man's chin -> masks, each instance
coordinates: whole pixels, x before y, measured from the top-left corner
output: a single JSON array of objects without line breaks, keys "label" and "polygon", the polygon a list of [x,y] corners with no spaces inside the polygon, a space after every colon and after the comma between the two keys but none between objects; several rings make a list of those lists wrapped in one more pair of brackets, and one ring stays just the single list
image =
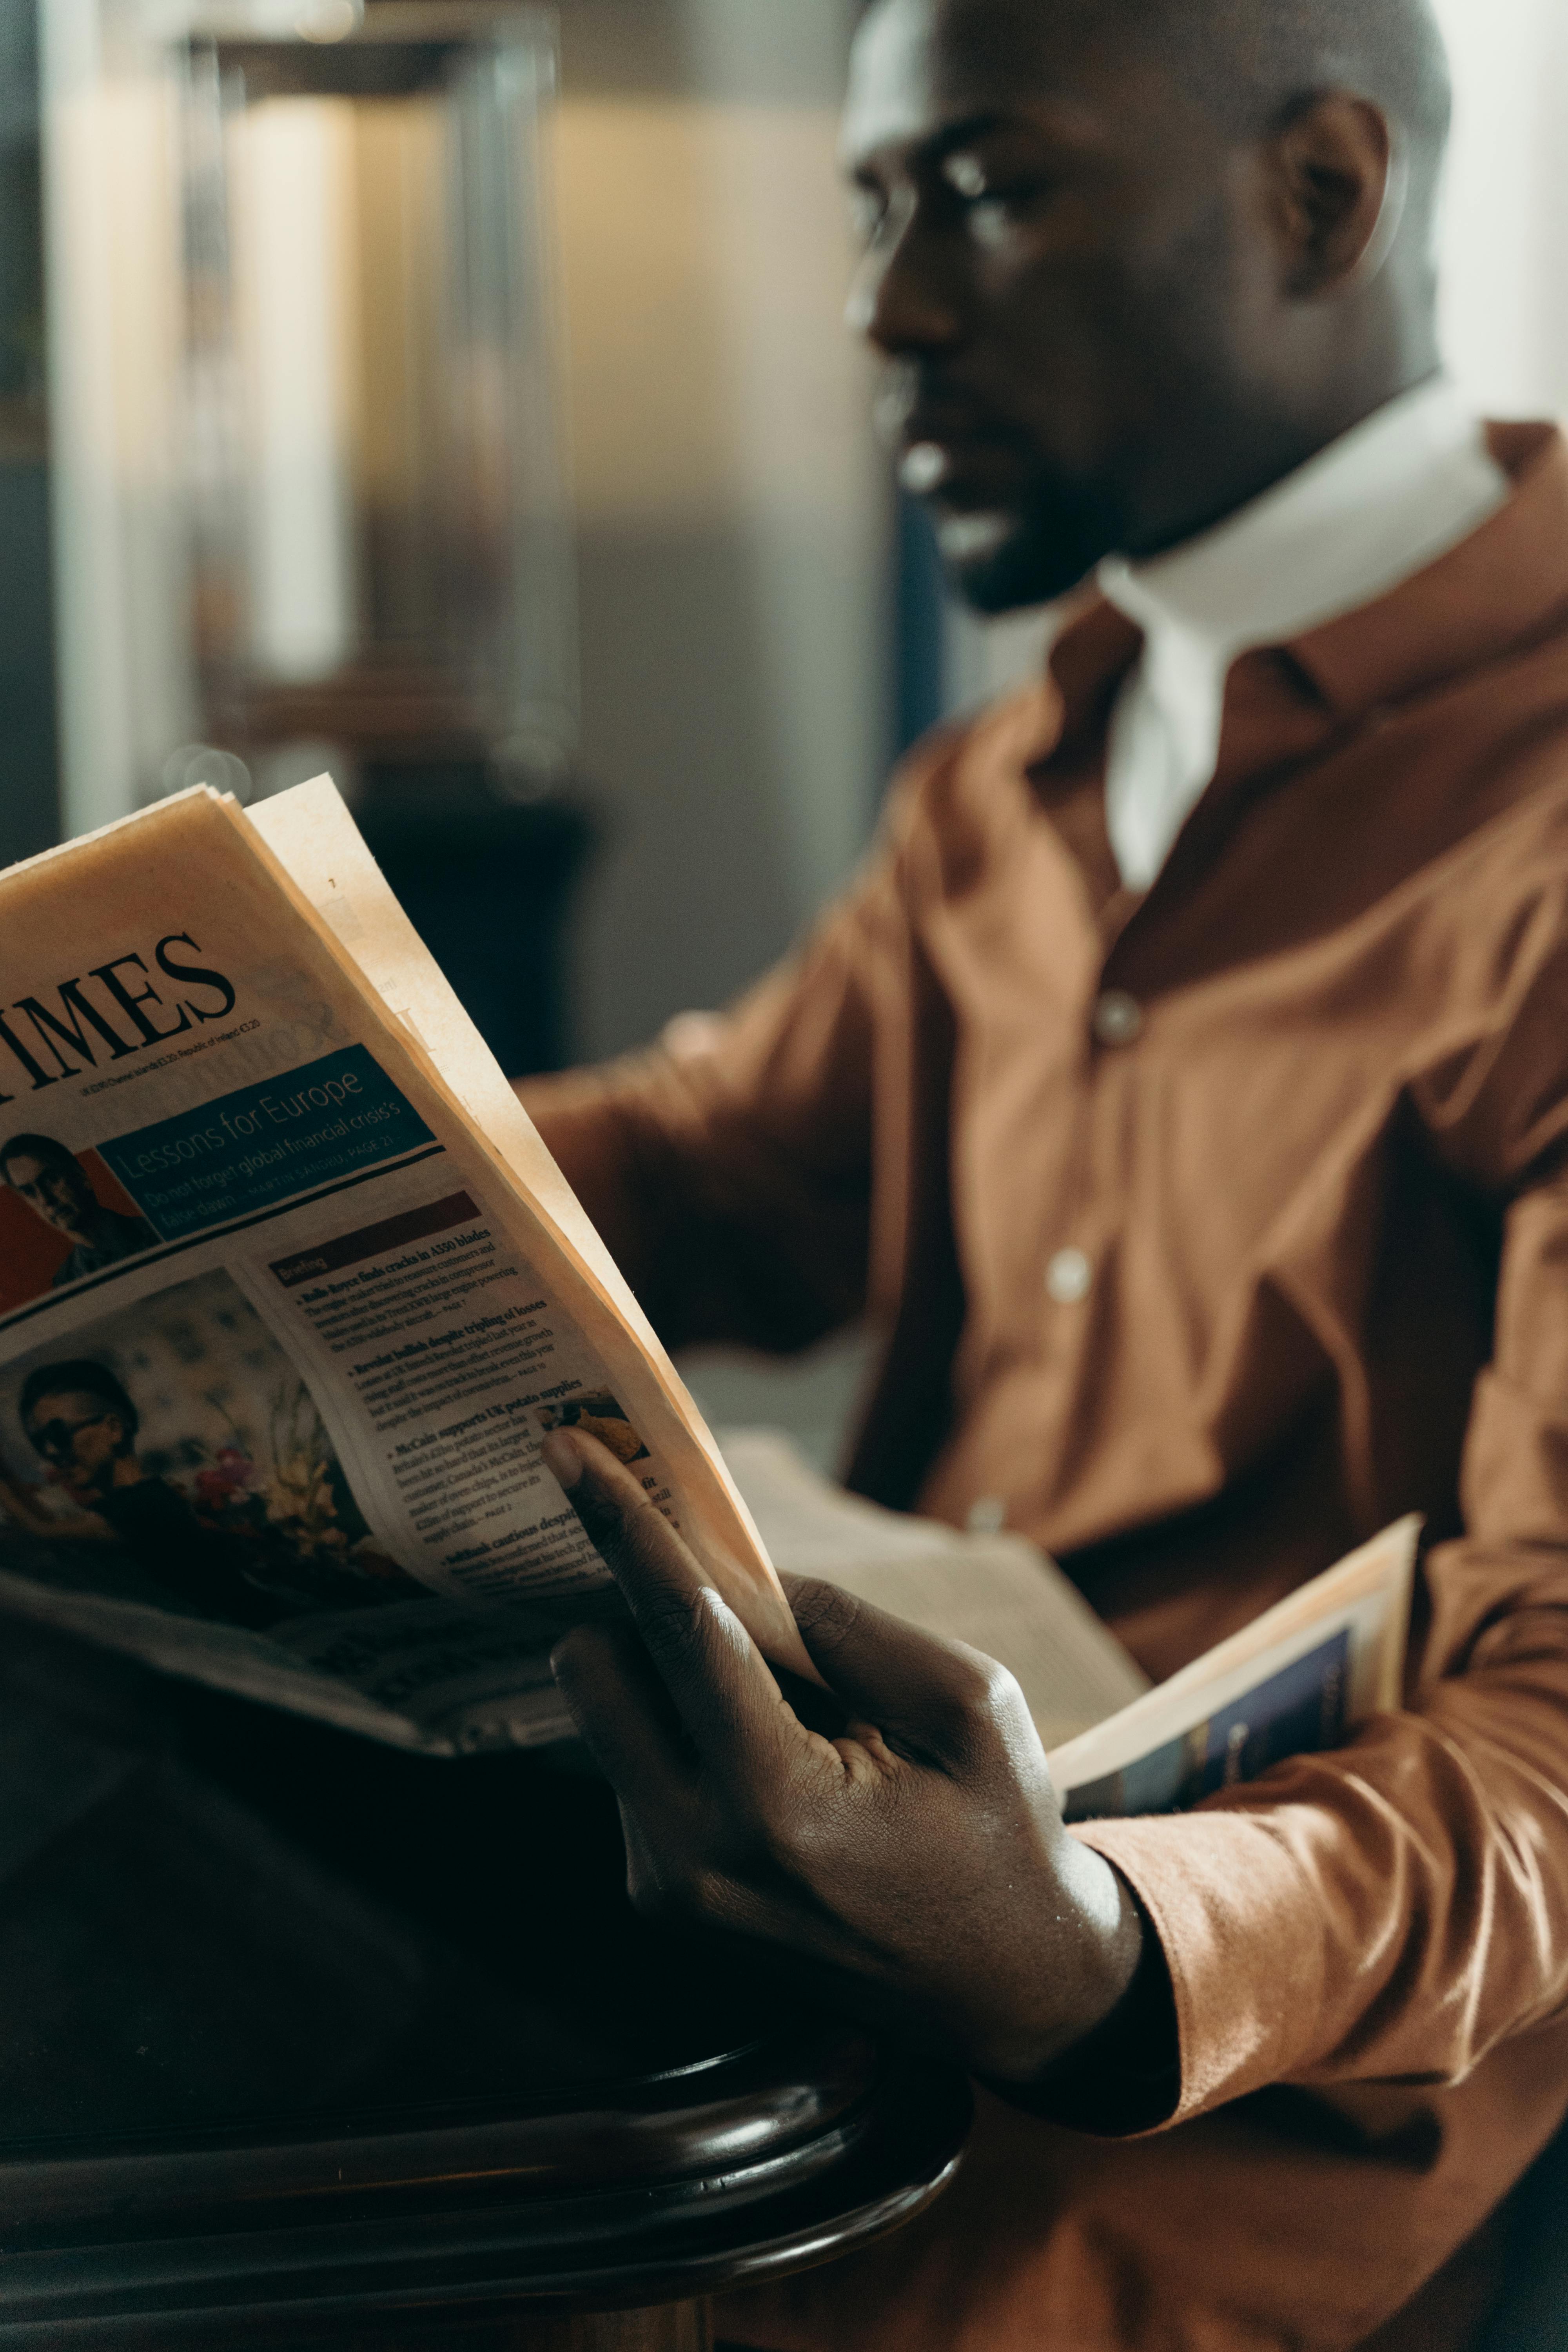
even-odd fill
[{"label": "man's chin", "polygon": [[989,618],[1047,604],[1077,588],[1116,543],[1116,534],[1106,518],[1074,515],[1049,524],[1010,515],[950,513],[937,518],[937,543],[951,589],[972,611]]}]

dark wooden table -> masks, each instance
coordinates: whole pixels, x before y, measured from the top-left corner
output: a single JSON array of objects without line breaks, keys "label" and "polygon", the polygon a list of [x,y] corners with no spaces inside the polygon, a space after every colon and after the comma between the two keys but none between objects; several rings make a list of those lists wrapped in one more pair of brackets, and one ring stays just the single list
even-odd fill
[{"label": "dark wooden table", "polygon": [[186,1686],[0,1617],[0,2347],[174,2347],[452,2346],[581,2352],[700,2352],[710,2292],[821,2261],[900,2224],[936,2195],[955,2164],[969,2118],[963,2081],[798,2005],[745,1948],[677,1943],[648,1929],[626,1906],[615,1808],[595,1780],[527,1757],[447,1763],[407,1757]]}]

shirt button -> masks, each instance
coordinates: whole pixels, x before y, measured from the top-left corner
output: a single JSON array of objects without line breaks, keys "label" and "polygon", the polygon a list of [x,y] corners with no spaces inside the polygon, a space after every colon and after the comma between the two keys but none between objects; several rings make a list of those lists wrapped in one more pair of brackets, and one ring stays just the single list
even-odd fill
[{"label": "shirt button", "polygon": [[1134,1043],[1142,1034],[1143,1024],[1142,1010],[1135,998],[1125,991],[1111,989],[1101,994],[1095,1004],[1092,1026],[1097,1041],[1108,1046],[1123,1046]]},{"label": "shirt button", "polygon": [[1050,1298],[1059,1306],[1079,1305],[1088,1296],[1092,1283],[1092,1269],[1089,1259],[1081,1249],[1068,1246],[1052,1256],[1047,1270],[1046,1286]]},{"label": "shirt button", "polygon": [[966,1516],[966,1528],[970,1533],[977,1535],[993,1535],[1002,1532],[1006,1526],[1007,1507],[1005,1498],[995,1496],[983,1496],[973,1503]]}]

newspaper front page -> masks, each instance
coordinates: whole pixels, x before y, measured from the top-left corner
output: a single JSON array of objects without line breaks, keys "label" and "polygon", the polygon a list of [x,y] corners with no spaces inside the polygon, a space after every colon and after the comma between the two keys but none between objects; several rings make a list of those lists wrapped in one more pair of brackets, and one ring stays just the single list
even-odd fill
[{"label": "newspaper front page", "polygon": [[670,1517],[693,1522],[763,1646],[788,1613],[749,1518],[683,1393],[611,1308],[596,1281],[437,1083],[428,1063],[270,866],[237,811],[199,792],[6,875],[0,890],[0,1597],[165,1665],[391,1738],[450,1752],[532,1739],[561,1728],[547,1650],[565,1622],[619,1605],[615,1589],[540,1454],[550,1429],[579,1426],[605,1442]]}]

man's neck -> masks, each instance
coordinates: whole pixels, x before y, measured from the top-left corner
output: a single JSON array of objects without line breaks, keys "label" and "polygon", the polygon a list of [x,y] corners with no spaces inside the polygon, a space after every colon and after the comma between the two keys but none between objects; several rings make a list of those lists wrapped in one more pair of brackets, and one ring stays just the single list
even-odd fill
[{"label": "man's neck", "polygon": [[1211,530],[1143,565],[1110,558],[1099,571],[1101,591],[1144,632],[1144,652],[1118,704],[1109,752],[1106,818],[1123,881],[1137,888],[1151,884],[1181,824],[1212,776],[1220,750],[1227,676],[1234,660],[1251,646],[1289,645],[1335,618],[1368,607],[1479,528],[1508,500],[1509,480],[1490,452],[1481,422],[1453,383],[1439,376],[1385,404]]},{"label": "man's neck", "polygon": [[1131,534],[1120,551],[1130,562],[1147,562],[1213,530],[1264,496],[1396,400],[1436,379],[1443,370],[1435,345],[1407,365],[1335,388],[1332,395],[1315,405],[1310,420],[1294,419],[1264,428],[1239,428],[1232,435],[1224,472],[1180,517]]}]

